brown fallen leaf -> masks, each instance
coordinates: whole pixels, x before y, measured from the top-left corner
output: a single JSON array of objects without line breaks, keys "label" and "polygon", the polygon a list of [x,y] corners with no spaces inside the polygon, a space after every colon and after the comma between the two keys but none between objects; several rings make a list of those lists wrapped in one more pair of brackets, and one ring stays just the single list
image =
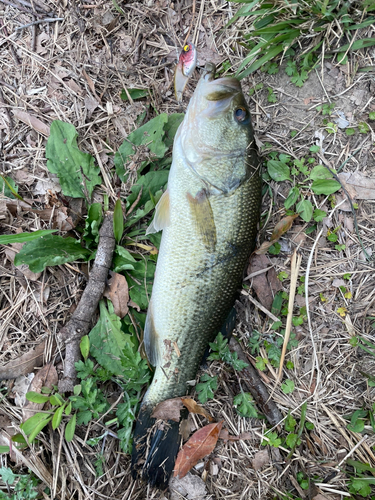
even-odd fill
[{"label": "brown fallen leaf", "polygon": [[110,271],[111,278],[109,279],[108,284],[104,292],[104,296],[110,299],[114,307],[114,311],[116,315],[122,318],[128,313],[128,308],[129,296],[128,285],[125,277],[121,274]]},{"label": "brown fallen leaf", "polygon": [[14,379],[21,375],[27,374],[34,370],[34,368],[42,365],[43,361],[45,345],[45,341],[43,341],[33,349],[32,349],[19,357],[11,360],[3,366],[0,366],[0,380]]},{"label": "brown fallen leaf", "polygon": [[[252,278],[252,286],[257,296],[259,301],[266,309],[271,310],[275,294],[282,289],[282,286],[280,280],[278,280],[275,269],[273,267],[266,272],[257,275]],[[270,267],[270,261],[266,255],[259,255],[253,254],[250,259],[250,262],[247,271],[249,275],[268,268]]]},{"label": "brown fallen leaf", "polygon": [[270,457],[267,449],[265,449],[257,452],[254,456],[252,463],[254,470],[260,470],[262,467],[270,462]]},{"label": "brown fallen leaf", "polygon": [[358,199],[375,200],[375,179],[368,177],[364,176],[361,172],[350,172],[348,173],[342,173],[338,174],[339,179],[348,192],[352,199]]},{"label": "brown fallen leaf", "polygon": [[288,231],[291,227],[295,218],[299,216],[296,214],[291,216],[287,216],[280,220],[276,225],[273,231],[271,236],[270,241],[264,241],[260,247],[254,253],[258,255],[265,254],[270,247],[277,241],[278,241],[280,237]]},{"label": "brown fallen leaf", "polygon": [[[57,385],[58,381],[58,377],[56,369],[52,363],[47,363],[42,369],[37,372],[28,389],[28,393],[30,391],[41,393],[42,387],[47,387],[52,389],[53,385]],[[41,411],[43,408],[45,403],[36,403],[26,400],[22,410],[23,418],[23,422],[36,413],[34,412]]]},{"label": "brown fallen leaf", "polygon": [[196,431],[180,451],[175,464],[174,477],[183,478],[198,462],[198,461],[210,454],[214,450],[224,421],[221,422],[210,424]]},{"label": "brown fallen leaf", "polygon": [[183,404],[188,410],[191,413],[198,414],[203,416],[209,420],[210,422],[214,422],[214,418],[199,404],[191,398],[186,397],[182,397],[181,400]]},{"label": "brown fallen leaf", "polygon": [[50,127],[44,123],[36,117],[26,112],[19,109],[12,110],[15,117],[46,137],[49,137],[50,133]]},{"label": "brown fallen leaf", "polygon": [[219,439],[222,439],[225,443],[229,442],[233,442],[243,440],[252,439],[253,436],[249,433],[243,432],[245,433],[241,433],[238,435],[230,435],[227,429],[222,429],[219,435]]},{"label": "brown fallen leaf", "polygon": [[180,412],[183,407],[182,403],[181,398],[175,398],[166,400],[158,404],[153,411],[152,418],[160,419],[165,420],[172,420],[178,422],[180,421]]}]

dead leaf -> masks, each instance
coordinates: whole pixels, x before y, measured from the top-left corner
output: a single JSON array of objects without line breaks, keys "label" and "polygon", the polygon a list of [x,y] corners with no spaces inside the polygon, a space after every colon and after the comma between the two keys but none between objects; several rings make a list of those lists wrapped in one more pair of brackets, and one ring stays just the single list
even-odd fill
[{"label": "dead leaf", "polygon": [[312,500],[329,500],[327,499],[329,498],[324,495],[319,493],[318,495],[314,496]]},{"label": "dead leaf", "polygon": [[86,96],[84,99],[85,109],[86,107],[87,113],[87,117],[90,119],[94,111],[99,105],[99,104],[98,100],[90,96]]},{"label": "dead leaf", "polygon": [[[281,283],[278,279],[274,268],[273,267],[266,272],[257,275],[252,278],[252,286],[260,302],[266,309],[271,310],[275,294],[282,289]],[[266,255],[259,255],[253,254],[251,257],[247,272],[250,275],[270,267],[270,261]]]},{"label": "dead leaf", "polygon": [[252,462],[252,464],[254,470],[260,470],[262,467],[270,462],[270,459],[269,454],[267,449],[259,451],[254,455]]},{"label": "dead leaf", "polygon": [[34,373],[29,373],[26,375],[21,375],[17,377],[12,388],[11,395],[14,399],[16,406],[23,407],[26,401],[25,396],[32,381],[34,377]]},{"label": "dead leaf", "polygon": [[174,477],[183,478],[198,462],[198,461],[210,454],[214,450],[224,421],[221,422],[210,424],[196,431],[180,451],[175,464]]},{"label": "dead leaf", "polygon": [[361,172],[350,172],[348,173],[342,173],[338,174],[339,179],[348,192],[352,199],[356,199],[375,200],[375,179],[364,176]]},{"label": "dead leaf", "polygon": [[299,216],[297,214],[291,216],[287,216],[280,220],[276,225],[272,233],[270,240],[269,242],[264,241],[260,247],[254,253],[258,255],[265,254],[270,247],[277,241],[278,241],[280,237],[288,231],[292,225],[295,218]]},{"label": "dead leaf", "polygon": [[50,127],[44,123],[36,117],[26,112],[19,109],[12,110],[15,117],[46,137],[49,137],[50,133]]},{"label": "dead leaf", "polygon": [[12,379],[16,378],[21,375],[30,373],[34,368],[42,365],[44,356],[45,342],[43,342],[34,348],[17,358],[11,360],[3,366],[0,366],[0,380]]},{"label": "dead leaf", "polygon": [[181,400],[183,404],[188,410],[191,413],[198,414],[203,416],[209,420],[210,422],[214,422],[214,418],[199,404],[191,398],[186,397],[182,397]]},{"label": "dead leaf", "polygon": [[105,288],[104,296],[110,299],[113,305],[115,314],[121,318],[123,318],[128,312],[129,293],[128,289],[128,285],[125,277],[121,274],[110,271],[111,277],[108,282],[108,286]]},{"label": "dead leaf", "polygon": [[171,478],[169,485],[171,495],[170,500],[182,500],[182,498],[189,500],[205,500],[207,493],[206,485],[201,477],[188,473],[185,477],[181,478]]},{"label": "dead leaf", "polygon": [[[43,386],[52,389],[53,385],[57,385],[58,381],[58,375],[56,369],[52,363],[49,363],[36,373],[36,374],[28,388],[27,392],[32,391],[40,393]],[[23,418],[23,422],[35,414],[35,412],[43,410],[44,403],[36,403],[26,400],[22,410]]]},{"label": "dead leaf", "polygon": [[166,400],[158,404],[155,408],[152,414],[152,418],[160,419],[165,420],[172,420],[178,422],[180,421],[180,412],[183,407],[182,403],[181,398],[174,398],[172,399]]},{"label": "dead leaf", "polygon": [[[90,76],[86,73],[85,68],[84,70],[83,68],[82,73],[86,80],[96,100],[99,101],[99,102],[96,102],[96,108],[99,104],[100,100],[100,97],[98,97],[95,91],[95,85],[93,81]],[[86,104],[86,97],[85,99],[85,106]],[[91,97],[90,99],[92,99]]]}]

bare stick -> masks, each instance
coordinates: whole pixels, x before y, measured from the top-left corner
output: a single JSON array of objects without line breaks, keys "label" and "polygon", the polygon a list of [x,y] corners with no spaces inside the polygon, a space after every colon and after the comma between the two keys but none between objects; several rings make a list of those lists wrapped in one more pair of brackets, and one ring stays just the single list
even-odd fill
[{"label": "bare stick", "polygon": [[63,18],[45,18],[37,20],[36,20],[27,24],[14,28],[17,30],[22,30],[31,26],[32,26],[43,23],[49,23],[58,21],[62,21],[65,19]]},{"label": "bare stick", "polygon": [[297,259],[296,249],[291,259],[291,274],[290,287],[288,307],[288,312],[286,324],[284,340],[280,361],[277,382],[281,379],[284,361],[291,330],[294,303],[295,293],[299,270],[302,258],[299,254]]},{"label": "bare stick", "polygon": [[104,291],[106,281],[111,264],[115,243],[113,232],[113,213],[107,213],[99,233],[100,237],[96,256],[93,267],[90,273],[89,280],[77,308],[68,323],[59,333],[59,340],[65,344],[65,357],[64,374],[59,383],[59,388],[60,392],[72,392],[76,378],[76,373],[75,364],[80,358],[80,350],[79,346],[81,338],[89,332],[93,316]]}]

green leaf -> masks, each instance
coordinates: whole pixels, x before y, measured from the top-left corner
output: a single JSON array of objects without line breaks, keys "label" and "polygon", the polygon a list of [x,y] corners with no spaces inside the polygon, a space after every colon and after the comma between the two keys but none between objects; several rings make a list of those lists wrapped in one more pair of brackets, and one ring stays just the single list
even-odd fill
[{"label": "green leaf", "polygon": [[85,360],[88,358],[90,350],[90,340],[88,335],[84,335],[81,339],[80,344],[80,349],[82,356],[84,359]]},{"label": "green leaf", "polygon": [[48,415],[46,415],[47,418],[43,420],[42,420],[37,424],[35,426],[31,432],[28,437],[30,443],[32,443],[36,437],[43,429],[52,419],[52,417]]},{"label": "green leaf", "polygon": [[5,197],[12,198],[18,198],[17,194],[18,188],[14,181],[11,177],[5,176],[0,175],[0,193],[3,193]]},{"label": "green leaf", "polygon": [[256,409],[254,405],[254,400],[250,393],[242,392],[236,396],[233,401],[234,406],[235,406],[237,411],[240,416],[248,418],[257,418],[258,414]]},{"label": "green leaf", "polygon": [[274,160],[269,160],[267,163],[267,169],[268,173],[272,179],[278,182],[280,182],[286,180],[290,180],[290,171],[289,166],[284,163],[280,161]]},{"label": "green leaf", "polygon": [[115,205],[113,217],[113,227],[115,239],[118,244],[121,240],[123,234],[124,228],[124,218],[122,209],[122,205],[120,199],[117,199]]},{"label": "green leaf", "polygon": [[304,221],[308,222],[311,220],[313,212],[313,207],[310,201],[308,200],[303,200],[297,204],[296,209],[300,216]]},{"label": "green leaf", "polygon": [[49,400],[50,400],[51,405],[56,406],[60,406],[64,404],[65,402],[60,394],[56,393],[56,394],[50,396]]},{"label": "green leaf", "polygon": [[371,121],[375,120],[375,112],[370,112],[368,116],[370,120],[373,120]]},{"label": "green leaf", "polygon": [[363,420],[359,419],[354,422],[347,425],[347,428],[353,432],[360,433],[364,430],[364,428],[365,424]]},{"label": "green leaf", "polygon": [[316,153],[320,151],[320,146],[316,145],[314,145],[310,147],[310,151],[314,153]]},{"label": "green leaf", "polygon": [[340,189],[341,189],[341,186],[339,182],[333,179],[318,179],[314,181],[313,182],[311,188],[314,193],[320,195],[318,194],[323,194],[327,196],[336,192]]},{"label": "green leaf", "polygon": [[89,334],[91,345],[90,352],[100,364],[111,373],[115,375],[123,375],[123,368],[121,360],[126,344],[132,344],[130,335],[125,334],[121,329],[121,322],[119,318],[116,314],[110,314],[107,309],[103,300],[100,303],[100,317],[98,322]]},{"label": "green leaf", "polygon": [[346,128],[345,131],[346,135],[349,136],[354,135],[355,133],[355,129],[353,128]]},{"label": "green leaf", "polygon": [[[150,90],[146,89],[128,88],[127,90],[131,98],[134,100],[140,99],[149,95],[149,91]],[[123,101],[129,101],[128,96],[125,90],[126,89],[122,89],[120,96]]]},{"label": "green leaf", "polygon": [[268,250],[271,255],[277,255],[279,254],[281,250],[281,246],[279,242],[275,242]]},{"label": "green leaf", "polygon": [[65,406],[64,412],[66,416],[69,416],[71,412],[72,408],[72,404],[70,401],[66,407]]},{"label": "green leaf", "polygon": [[36,413],[36,414],[29,418],[23,423],[20,426],[20,427],[26,435],[29,435],[36,426],[40,424],[40,423],[52,418],[49,414],[45,413]]},{"label": "green leaf", "polygon": [[57,408],[52,419],[52,426],[53,430],[57,430],[55,429],[60,425],[62,418],[65,405]]},{"label": "green leaf", "polygon": [[[332,179],[332,175],[330,171],[325,167],[323,165],[319,164],[314,167],[311,172],[309,177],[313,180],[324,179]],[[334,173],[336,173],[335,170]]]},{"label": "green leaf", "polygon": [[27,264],[32,272],[36,273],[43,271],[45,267],[59,265],[81,259],[87,260],[91,252],[81,247],[80,243],[71,237],[65,238],[49,234],[41,237],[36,240],[26,243],[15,257],[14,264],[17,266],[21,264]]},{"label": "green leaf", "polygon": [[289,192],[288,196],[284,202],[284,207],[287,209],[289,209],[297,200],[299,196],[300,192],[300,191],[298,187],[293,187]]},{"label": "green leaf", "polygon": [[87,218],[85,222],[85,229],[83,235],[83,239],[86,243],[86,247],[89,248],[93,245],[96,249],[99,238],[99,229],[101,225],[103,218],[102,207],[101,203],[92,203],[89,208]]},{"label": "green leaf", "polygon": [[278,448],[281,444],[281,440],[278,436],[276,432],[272,432],[268,431],[265,435],[264,437],[269,439],[264,439],[261,444],[262,444],[263,447],[267,445]]},{"label": "green leaf", "polygon": [[27,392],[25,398],[29,401],[40,404],[45,403],[48,401],[49,401],[49,396],[45,396],[37,392],[32,391],[28,391],[30,392]]},{"label": "green leaf", "polygon": [[75,127],[71,124],[63,122],[59,120],[54,120],[51,125],[50,132],[46,147],[47,167],[50,172],[58,175],[62,190],[65,196],[70,196],[74,198],[85,198],[85,191],[91,197],[94,187],[101,184],[100,169],[94,165],[94,159],[90,154],[80,151],[77,144],[77,133]]},{"label": "green leaf", "polygon": [[358,125],[358,129],[359,133],[365,134],[369,132],[370,129],[368,124],[365,122],[359,122]]},{"label": "green leaf", "polygon": [[8,446],[0,446],[0,454],[7,453],[11,452],[10,451],[10,447]]},{"label": "green leaf", "polygon": [[166,147],[169,148],[172,146],[176,132],[182,121],[184,117],[184,113],[174,113],[168,116],[168,121],[165,123],[164,128],[165,133],[164,142]]},{"label": "green leaf", "polygon": [[0,468],[0,475],[2,479],[3,482],[8,484],[11,485],[12,485],[17,477],[17,475],[13,473],[14,472],[10,469],[3,466],[3,467]]},{"label": "green leaf", "polygon": [[[157,171],[151,171],[146,174],[141,176],[138,180],[132,187],[131,192],[127,199],[127,206],[131,206],[136,200],[142,189],[142,193],[136,207],[144,205],[151,199],[151,195],[155,196],[157,192],[165,186],[168,180],[169,172],[165,170],[159,170]],[[131,218],[127,222],[125,226],[128,227],[134,224],[133,218],[140,219],[137,214],[132,214]],[[151,203],[150,210],[154,208],[155,204]]]},{"label": "green leaf", "polygon": [[284,394],[288,394],[293,392],[295,388],[295,385],[293,381],[289,379],[286,380],[286,381],[281,384],[282,392],[283,390]]},{"label": "green leaf", "polygon": [[71,442],[73,439],[75,431],[76,425],[76,415],[75,413],[69,421],[65,428],[65,438],[67,442]]},{"label": "green leaf", "polygon": [[294,448],[297,444],[298,439],[298,435],[293,433],[291,433],[287,436],[286,441],[286,443],[289,448]]},{"label": "green leaf", "polygon": [[313,213],[313,217],[316,222],[321,222],[327,215],[328,214],[324,211],[319,209],[315,209]]},{"label": "green leaf", "polygon": [[285,420],[285,430],[289,432],[292,432],[294,429],[297,423],[296,421],[290,413],[289,411],[288,415]]},{"label": "green leaf", "polygon": [[198,399],[202,404],[206,403],[208,399],[212,399],[214,396],[214,392],[217,388],[217,376],[211,377],[207,374],[203,374],[200,379],[200,383],[196,384],[196,390],[198,394]]},{"label": "green leaf", "polygon": [[22,243],[32,241],[41,237],[41,236],[45,236],[57,231],[56,228],[52,230],[38,230],[34,232],[28,233],[13,234],[5,235],[0,235],[0,244],[5,245],[15,243]]},{"label": "green leaf", "polygon": [[168,120],[168,116],[166,113],[162,113],[151,120],[131,133],[122,144],[115,155],[114,161],[117,175],[119,176],[122,181],[125,181],[126,165],[137,150],[137,146],[146,145],[152,154],[158,158],[162,158],[167,150],[168,149],[164,142],[164,126]]}]

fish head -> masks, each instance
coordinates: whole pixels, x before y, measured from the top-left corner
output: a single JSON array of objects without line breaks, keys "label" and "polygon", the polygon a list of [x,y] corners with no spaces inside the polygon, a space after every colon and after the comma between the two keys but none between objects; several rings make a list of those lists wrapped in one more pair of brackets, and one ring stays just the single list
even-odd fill
[{"label": "fish head", "polygon": [[[207,63],[204,72],[190,101],[184,121],[180,129],[181,143],[184,155],[189,165],[203,178],[225,177],[225,179],[245,176],[247,150],[254,142],[254,137],[249,110],[241,88],[240,82],[233,77],[214,78],[215,66]],[[238,163],[241,156],[243,159],[242,166]],[[233,180],[234,185],[242,180]],[[234,168],[242,170],[234,173]]]}]

